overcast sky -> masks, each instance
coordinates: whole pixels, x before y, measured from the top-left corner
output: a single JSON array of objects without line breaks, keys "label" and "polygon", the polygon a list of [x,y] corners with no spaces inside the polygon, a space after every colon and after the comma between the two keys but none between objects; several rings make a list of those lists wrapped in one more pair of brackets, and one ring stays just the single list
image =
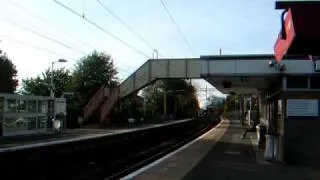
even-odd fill
[{"label": "overcast sky", "polygon": [[[61,58],[67,59],[68,63],[57,65],[56,67],[65,66],[72,69],[74,63],[82,56],[89,53],[94,49],[108,53],[114,58],[116,66],[120,68],[119,75],[122,79],[126,77],[148,59],[145,55],[152,57],[152,49],[144,43],[104,9],[100,5],[96,0],[58,0],[113,34],[141,52],[141,54],[129,48],[109,35],[88,23],[60,6],[52,0],[0,0],[1,4],[0,9],[0,49],[4,50],[18,68],[19,78],[34,77],[50,66],[51,62]],[[161,4],[160,0],[100,0],[104,5],[116,14],[130,27],[147,41],[150,45],[158,50],[160,54],[167,58],[198,57],[202,55],[218,54],[221,47],[223,54],[242,54],[273,53],[273,47],[280,28],[280,12],[274,9],[275,0],[165,0],[168,9],[185,35],[195,54],[192,53],[175,27]],[[32,15],[25,10],[37,15],[41,20]],[[41,35],[34,34],[35,31],[41,33]],[[29,43],[27,45],[20,42]],[[205,85],[201,82],[200,86]]]}]

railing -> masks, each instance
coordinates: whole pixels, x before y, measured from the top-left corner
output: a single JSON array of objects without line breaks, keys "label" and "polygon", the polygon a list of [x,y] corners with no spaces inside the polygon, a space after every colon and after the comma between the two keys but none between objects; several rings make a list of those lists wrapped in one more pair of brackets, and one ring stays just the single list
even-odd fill
[{"label": "railing", "polygon": [[104,122],[107,121],[107,117],[110,113],[112,109],[113,109],[119,98],[119,90],[120,86],[118,86],[110,89],[108,97],[101,106],[100,109],[100,122]]},{"label": "railing", "polygon": [[105,87],[104,85],[99,88],[99,89],[93,96],[89,101],[85,107],[84,110],[84,118],[85,120],[89,118],[94,112],[98,107],[99,109],[99,107],[103,101],[105,97]]}]

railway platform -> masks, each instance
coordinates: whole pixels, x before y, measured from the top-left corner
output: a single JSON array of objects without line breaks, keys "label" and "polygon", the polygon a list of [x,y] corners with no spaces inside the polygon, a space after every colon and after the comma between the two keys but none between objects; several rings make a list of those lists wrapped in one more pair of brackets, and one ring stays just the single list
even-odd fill
[{"label": "railway platform", "polygon": [[304,167],[290,166],[278,164],[272,164],[264,161],[263,156],[256,146],[256,133],[252,132],[248,132],[247,136],[243,140],[241,137],[245,130],[240,124],[240,120],[233,120],[223,119],[220,124],[205,134],[176,151],[171,153],[159,160],[128,175],[121,179],[127,179],[144,180],[151,179],[155,180],[164,179],[168,180],[179,179],[189,180],[198,179],[204,180],[209,179],[220,180],[232,180],[236,179],[257,180],[281,180],[285,179],[298,180],[315,180],[320,179],[319,173],[317,173],[317,170]]},{"label": "railway platform", "polygon": [[125,133],[130,133],[132,132],[146,130],[154,128],[159,128],[172,125],[187,122],[193,119],[183,119],[181,120],[174,120],[163,122],[156,123],[152,124],[143,124],[135,126],[130,127],[118,128],[94,129],[89,129],[85,128],[79,129],[67,129],[62,132],[58,134],[46,133],[42,133],[30,135],[17,136],[9,137],[0,137],[0,153],[4,153],[10,151],[24,150],[27,149],[55,145],[68,143],[73,142],[82,141],[99,138],[110,136],[119,135]]}]

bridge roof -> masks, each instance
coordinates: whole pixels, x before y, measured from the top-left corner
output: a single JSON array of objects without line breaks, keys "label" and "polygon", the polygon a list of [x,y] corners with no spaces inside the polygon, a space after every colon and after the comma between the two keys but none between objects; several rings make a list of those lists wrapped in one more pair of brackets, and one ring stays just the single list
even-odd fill
[{"label": "bridge roof", "polygon": [[[234,55],[206,55],[200,56],[200,59],[221,60],[264,60],[268,59],[273,60],[275,59],[275,56],[272,54],[236,54]],[[295,60],[308,59],[308,57],[307,56],[295,55],[288,55],[284,57],[284,59],[291,60]]]},{"label": "bridge roof", "polygon": [[292,6],[293,5],[320,5],[320,0],[277,0],[275,4],[275,8],[278,9],[286,9]]}]

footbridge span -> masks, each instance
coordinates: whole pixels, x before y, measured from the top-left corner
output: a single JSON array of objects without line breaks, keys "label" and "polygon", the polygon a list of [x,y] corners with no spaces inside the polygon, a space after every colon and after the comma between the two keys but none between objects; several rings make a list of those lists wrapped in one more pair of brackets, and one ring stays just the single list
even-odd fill
[{"label": "footbridge span", "polygon": [[286,76],[304,74],[309,74],[314,72],[314,66],[312,61],[308,61],[307,58],[295,56],[286,57],[280,64],[275,63],[274,55],[222,55],[220,56],[202,56],[198,58],[164,59],[151,59],[147,61],[117,87],[109,88],[102,86],[92,98],[84,109],[84,118],[87,119],[96,111],[100,108],[100,122],[107,121],[109,113],[118,101],[118,100],[138,91],[157,80],[162,79],[180,78],[187,79],[205,79],[219,90],[225,93],[232,91],[243,93],[252,93],[260,91],[266,88],[271,84],[279,80],[279,77]]}]

